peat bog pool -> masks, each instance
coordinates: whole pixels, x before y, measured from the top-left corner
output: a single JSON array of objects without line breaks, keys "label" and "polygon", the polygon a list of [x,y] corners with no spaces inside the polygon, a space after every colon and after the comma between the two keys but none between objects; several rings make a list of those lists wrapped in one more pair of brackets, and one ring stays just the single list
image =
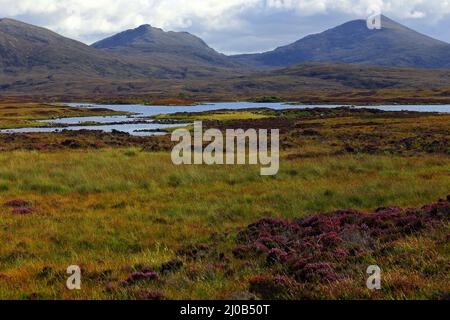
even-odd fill
[{"label": "peat bog pool", "polygon": [[[297,105],[282,103],[262,103],[240,102],[230,102],[226,103],[213,103],[191,106],[165,106],[129,105],[103,105],[76,103],[68,103],[69,106],[91,108],[106,108],[114,111],[127,112],[132,114],[124,116],[82,117],[62,118],[47,120],[43,120],[42,122],[53,124],[53,127],[33,127],[1,130],[0,133],[19,133],[42,132],[56,132],[64,130],[100,130],[106,132],[110,132],[114,130],[124,132],[136,136],[142,136],[161,135],[166,133],[157,131],[173,127],[183,126],[188,124],[164,124],[158,123],[148,118],[160,114],[172,114],[182,112],[201,112],[227,109],[232,110],[236,110],[260,108],[268,108],[276,110],[285,109],[304,109],[317,107],[326,108],[331,108],[342,107],[342,105]],[[354,106],[354,108],[366,108],[379,109],[385,111],[404,111],[427,112],[450,113],[450,105],[379,105],[375,106]],[[60,123],[61,127],[56,126]]]}]

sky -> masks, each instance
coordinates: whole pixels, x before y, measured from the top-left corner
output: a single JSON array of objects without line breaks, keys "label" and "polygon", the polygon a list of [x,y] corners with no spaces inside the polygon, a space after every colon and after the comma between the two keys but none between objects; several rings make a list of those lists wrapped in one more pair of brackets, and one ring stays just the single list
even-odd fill
[{"label": "sky", "polygon": [[228,54],[263,52],[291,43],[309,34],[318,33],[348,21],[356,19],[365,19],[373,12],[380,11],[392,19],[418,31],[450,43],[450,0],[93,0],[0,0],[0,16],[11,18],[48,28],[60,34],[89,44],[119,32],[145,24],[150,24],[168,31],[188,31],[200,37],[217,51]]}]

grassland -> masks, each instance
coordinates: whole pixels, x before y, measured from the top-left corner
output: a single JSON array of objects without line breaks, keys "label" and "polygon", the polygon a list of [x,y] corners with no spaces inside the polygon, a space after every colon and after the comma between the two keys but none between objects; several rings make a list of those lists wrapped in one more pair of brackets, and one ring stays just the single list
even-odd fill
[{"label": "grassland", "polygon": [[[9,151],[0,154],[0,299],[244,299],[265,297],[255,286],[255,280],[264,282],[274,295],[267,297],[282,299],[316,298],[409,299],[441,299],[450,292],[448,262],[450,256],[448,219],[414,229],[389,242],[383,251],[367,254],[356,263],[349,262],[337,271],[339,279],[327,282],[293,280],[288,273],[281,280],[274,274],[275,266],[266,264],[264,256],[244,259],[235,253],[239,243],[238,234],[261,218],[283,218],[292,219],[348,208],[369,212],[381,207],[418,208],[448,196],[450,183],[449,115],[408,113],[390,113],[342,108],[334,110],[319,109],[274,111],[265,109],[244,112],[241,119],[234,110],[228,116],[210,117],[204,126],[254,128],[277,127],[281,129],[282,156],[280,173],[273,177],[261,177],[256,166],[174,166],[170,159],[168,137],[133,138],[126,135],[79,132],[51,134],[22,134],[9,141],[2,137],[2,148]],[[379,264],[383,271],[383,290],[372,292],[365,288],[367,264]],[[70,291],[65,288],[66,268],[73,264],[82,266],[82,291]],[[191,117],[208,119],[208,112]],[[274,282],[286,283],[286,287],[272,286]]]}]

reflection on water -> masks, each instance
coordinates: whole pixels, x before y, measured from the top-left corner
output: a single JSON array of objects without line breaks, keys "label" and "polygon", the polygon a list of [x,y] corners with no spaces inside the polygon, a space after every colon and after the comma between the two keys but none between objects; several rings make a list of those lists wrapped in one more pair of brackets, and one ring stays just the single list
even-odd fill
[{"label": "reflection on water", "polygon": [[[228,103],[214,103],[202,105],[190,106],[155,106],[133,105],[97,105],[91,104],[69,103],[68,106],[74,106],[90,108],[105,108],[116,111],[133,113],[128,116],[82,117],[77,117],[56,119],[41,121],[48,123],[69,125],[68,127],[36,128],[26,128],[3,130],[0,132],[13,133],[38,132],[54,132],[64,130],[101,130],[107,132],[114,130],[128,133],[137,136],[141,136],[160,135],[165,133],[159,132],[142,132],[139,130],[155,130],[186,125],[187,124],[161,124],[153,123],[148,117],[160,114],[171,114],[181,112],[199,112],[224,109],[268,108],[277,110],[284,109],[303,109],[317,107],[317,105],[289,105],[282,103],[267,103],[232,102]],[[357,108],[373,108],[388,111],[405,111],[428,112],[437,112],[450,113],[450,105],[385,105],[383,106],[374,106],[354,107]],[[328,108],[335,108],[342,105],[322,105],[319,107]],[[102,125],[88,125],[93,122],[101,124]]]}]

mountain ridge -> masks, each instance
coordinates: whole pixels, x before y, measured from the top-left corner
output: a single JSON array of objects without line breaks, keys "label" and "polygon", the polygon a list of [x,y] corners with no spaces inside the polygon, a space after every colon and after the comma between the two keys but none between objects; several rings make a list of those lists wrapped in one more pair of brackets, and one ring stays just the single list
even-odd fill
[{"label": "mountain ridge", "polygon": [[236,64],[223,54],[219,53],[210,47],[200,38],[187,32],[183,32],[165,31],[159,28],[155,28],[148,24],[144,24],[134,29],[129,29],[94,43],[91,47],[105,51],[116,52],[120,54],[130,56],[143,62],[157,61],[178,62],[176,60],[183,60],[188,65],[196,66],[197,65],[213,67],[234,67]]},{"label": "mountain ridge", "polygon": [[318,62],[339,63],[360,64],[399,67],[450,67],[450,44],[430,37],[415,31],[382,15],[381,19],[382,25],[381,30],[370,30],[367,26],[365,20],[353,20],[320,33],[309,35],[293,43],[279,47],[271,51],[255,54],[236,55],[231,58],[237,61],[259,67],[282,67],[307,62]]},{"label": "mountain ridge", "polygon": [[62,36],[50,30],[11,19],[0,19],[0,74],[9,75],[30,75],[36,72],[50,74],[60,73],[75,74],[90,76],[107,77],[124,77],[126,78],[135,73],[141,75],[138,69],[122,59],[121,57],[113,56],[107,56],[81,42],[68,38]]}]

